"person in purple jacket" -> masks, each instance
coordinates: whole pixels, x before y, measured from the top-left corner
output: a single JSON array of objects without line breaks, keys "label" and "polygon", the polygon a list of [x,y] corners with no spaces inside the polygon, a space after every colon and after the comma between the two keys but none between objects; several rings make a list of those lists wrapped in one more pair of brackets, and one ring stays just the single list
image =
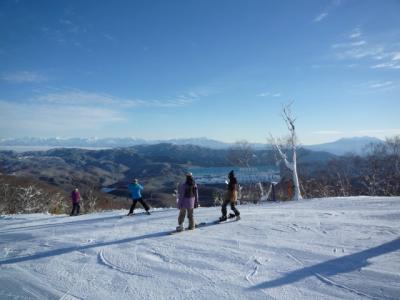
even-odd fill
[{"label": "person in purple jacket", "polygon": [[191,230],[195,229],[195,223],[193,213],[194,209],[199,206],[198,197],[198,189],[196,184],[191,173],[187,173],[186,176],[186,181],[179,185],[178,192],[178,201],[177,206],[180,211],[179,211],[177,231],[183,231],[183,226],[184,220],[187,215],[189,221],[189,225],[188,229]]},{"label": "person in purple jacket", "polygon": [[[70,214],[70,216],[77,215],[79,215],[80,210],[80,206],[81,196],[79,191],[78,188],[76,188],[72,191],[71,195],[72,205],[72,210]],[[76,215],[75,213],[76,210]]]}]

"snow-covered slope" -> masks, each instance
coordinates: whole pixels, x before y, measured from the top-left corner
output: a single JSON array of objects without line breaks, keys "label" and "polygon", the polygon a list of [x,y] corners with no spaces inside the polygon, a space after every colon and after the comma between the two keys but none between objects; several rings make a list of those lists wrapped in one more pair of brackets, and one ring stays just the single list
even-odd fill
[{"label": "snow-covered slope", "polygon": [[[385,198],[367,197],[344,198],[316,199],[297,202],[239,206],[242,214],[242,221],[208,226],[174,235],[167,235],[176,225],[177,213],[175,209],[154,211],[151,216],[143,215],[120,218],[127,211],[115,211],[75,217],[42,215],[1,216],[0,224],[0,299],[230,299],[400,299],[400,197]],[[219,208],[200,208],[195,211],[196,222],[211,222],[219,216]]]}]

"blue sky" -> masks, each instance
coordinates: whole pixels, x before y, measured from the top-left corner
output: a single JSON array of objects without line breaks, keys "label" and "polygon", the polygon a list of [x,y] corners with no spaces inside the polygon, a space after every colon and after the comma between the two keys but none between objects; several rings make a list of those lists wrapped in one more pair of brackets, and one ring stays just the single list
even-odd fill
[{"label": "blue sky", "polygon": [[253,142],[265,142],[270,133],[279,137],[287,132],[280,115],[282,105],[292,101],[300,141],[304,144],[314,144],[352,136],[374,136],[382,138],[400,133],[400,0],[371,1],[367,0],[247,1],[198,0],[120,1],[29,1],[1,0],[0,6],[0,137],[89,137],[133,137],[151,139],[205,137],[231,142],[244,139]]}]

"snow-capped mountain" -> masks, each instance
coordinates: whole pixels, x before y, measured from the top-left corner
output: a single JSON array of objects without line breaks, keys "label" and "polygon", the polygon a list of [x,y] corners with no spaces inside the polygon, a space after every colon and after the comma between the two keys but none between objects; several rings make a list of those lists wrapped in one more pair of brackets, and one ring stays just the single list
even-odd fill
[{"label": "snow-capped mountain", "polygon": [[342,155],[348,153],[363,154],[365,147],[372,143],[382,143],[383,141],[377,138],[371,137],[353,137],[351,138],[343,138],[333,142],[329,143],[319,144],[315,145],[303,146],[307,149],[315,151],[322,151],[329,152],[336,155]]},{"label": "snow-capped mountain", "polygon": [[[43,138],[27,137],[25,138],[4,138],[0,139],[0,146],[15,147],[68,147],[85,148],[89,147],[100,148],[109,148],[126,147],[140,145],[150,145],[162,143],[169,143],[177,145],[192,145],[215,149],[226,149],[232,147],[235,143],[227,143],[204,137],[198,138],[175,139],[161,140],[148,140],[130,137],[122,138],[98,138],[94,137],[86,138]],[[358,154],[362,154],[364,147],[371,143],[378,143],[383,142],[379,139],[371,137],[355,137],[353,138],[344,138],[334,142],[315,145],[303,145],[304,148],[315,151],[324,151],[332,153],[336,155],[341,155],[350,152]],[[249,143],[255,150],[262,150],[270,147],[266,144],[256,143]]]},{"label": "snow-capped mountain", "polygon": [[219,149],[228,148],[230,144],[210,139],[204,138],[173,139],[167,140],[148,140],[137,138],[133,138],[129,137],[125,138],[98,138],[94,137],[84,138],[43,138],[28,137],[24,138],[4,138],[0,139],[0,146],[36,146],[59,147],[75,147],[79,148],[88,147],[107,147],[111,148],[118,147],[126,147],[140,145],[148,145],[162,143],[168,143],[180,145],[190,144],[210,148]]}]

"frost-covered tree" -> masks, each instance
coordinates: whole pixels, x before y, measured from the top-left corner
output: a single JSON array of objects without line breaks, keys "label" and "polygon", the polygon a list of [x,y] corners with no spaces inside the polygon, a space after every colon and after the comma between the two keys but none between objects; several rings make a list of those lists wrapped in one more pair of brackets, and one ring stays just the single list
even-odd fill
[{"label": "frost-covered tree", "polygon": [[[289,135],[287,141],[287,147],[288,151],[284,151],[283,144],[278,142],[277,139],[270,135],[270,142],[277,152],[280,158],[284,163],[287,168],[289,169],[292,174],[292,178],[294,189],[294,194],[292,200],[298,200],[302,199],[299,182],[297,170],[297,146],[298,142],[296,132],[295,124],[296,118],[294,118],[291,109],[292,102],[282,108],[282,117],[286,124],[289,132]],[[290,161],[287,154],[291,154],[291,159]]]},{"label": "frost-covered tree", "polygon": [[257,170],[251,167],[251,161],[255,156],[254,151],[250,143],[246,140],[237,141],[229,150],[228,157],[231,164],[235,166],[239,166],[241,169],[241,178],[244,182],[239,185],[239,194],[238,198],[243,201],[250,201],[256,203],[261,199],[261,193],[259,185],[259,182],[257,182]]},{"label": "frost-covered tree", "polygon": [[26,187],[19,187],[18,189],[17,200],[22,206],[22,210],[29,213],[41,211],[42,210],[44,205],[43,200],[43,191],[39,188],[33,185],[30,185]]}]

